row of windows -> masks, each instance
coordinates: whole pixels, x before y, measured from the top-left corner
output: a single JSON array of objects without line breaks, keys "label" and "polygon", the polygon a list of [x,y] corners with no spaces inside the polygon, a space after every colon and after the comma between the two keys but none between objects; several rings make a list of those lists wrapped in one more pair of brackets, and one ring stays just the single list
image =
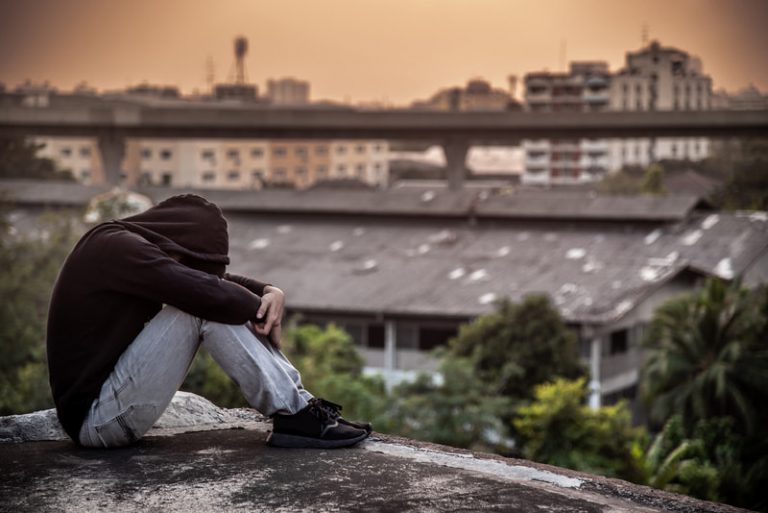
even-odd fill
[{"label": "row of windows", "polygon": [[[92,153],[91,147],[84,146],[79,148],[79,155],[82,157],[90,157]],[[60,150],[60,155],[64,157],[71,157],[73,154],[73,149],[70,147],[62,147]]]},{"label": "row of windows", "polygon": [[[288,175],[288,169],[283,167],[275,167],[272,172],[273,177],[280,179],[285,179]],[[216,171],[204,171],[201,176],[202,181],[207,182],[212,182],[216,180]],[[240,171],[233,170],[226,173],[226,177],[228,181],[239,181],[242,175]],[[318,177],[327,177],[329,169],[325,166],[317,166],[314,173]],[[294,174],[299,177],[307,177],[308,173],[307,167],[299,167],[294,168]],[[353,169],[359,178],[363,178],[366,168],[365,164],[359,164]],[[257,169],[251,172],[252,179],[257,180],[263,179],[265,172],[261,169]],[[344,173],[348,170],[346,165],[341,164],[335,168],[340,173]],[[377,169],[381,169],[381,164],[377,163],[373,166]]]},{"label": "row of windows", "polygon": [[[173,154],[172,150],[168,149],[161,149],[158,153],[159,157],[163,160],[169,160],[172,158]],[[153,150],[150,148],[143,148],[141,154],[143,160],[151,159],[153,155]]]},{"label": "row of windows", "polygon": [[[276,146],[272,148],[272,155],[278,157],[288,156],[289,151],[288,147],[282,146]],[[235,161],[240,158],[240,149],[228,149],[226,152],[226,157]],[[298,146],[293,149],[294,154],[298,156],[308,156],[310,148],[303,146]],[[201,150],[201,159],[215,159],[215,150],[211,149]],[[249,155],[253,158],[262,158],[264,155],[264,148],[252,148]],[[326,146],[321,145],[313,147],[315,155],[326,155],[330,149]],[[359,154],[365,153],[366,149],[365,145],[360,144],[354,147],[354,151]],[[345,146],[338,146],[336,149],[337,154],[345,154],[349,149]],[[374,153],[382,151],[382,146],[377,144],[373,148]]]}]

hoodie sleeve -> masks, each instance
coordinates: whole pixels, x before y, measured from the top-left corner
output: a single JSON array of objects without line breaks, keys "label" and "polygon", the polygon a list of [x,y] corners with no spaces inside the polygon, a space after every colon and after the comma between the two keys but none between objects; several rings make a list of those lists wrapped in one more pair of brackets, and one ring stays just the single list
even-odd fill
[{"label": "hoodie sleeve", "polygon": [[132,295],[174,306],[196,317],[227,324],[242,324],[255,318],[260,304],[260,298],[245,287],[234,282],[221,279],[213,275],[187,267],[175,261],[156,246],[137,234],[121,230],[103,235],[94,250],[100,252],[99,282],[104,284],[109,290]]},{"label": "hoodie sleeve", "polygon": [[238,275],[229,273],[225,273],[222,279],[235,283],[244,287],[253,293],[261,297],[264,295],[264,288],[270,284],[263,283],[248,277]]}]

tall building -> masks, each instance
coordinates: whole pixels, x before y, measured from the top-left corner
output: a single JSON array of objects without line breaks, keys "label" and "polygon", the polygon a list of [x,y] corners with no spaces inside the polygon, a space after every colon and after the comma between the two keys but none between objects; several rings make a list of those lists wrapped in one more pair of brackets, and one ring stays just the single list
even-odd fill
[{"label": "tall building", "polygon": [[[539,112],[598,111],[709,110],[712,104],[712,86],[710,77],[703,74],[701,61],[681,50],[662,46],[656,40],[638,52],[627,52],[625,66],[616,73],[610,73],[606,64],[601,62],[573,62],[568,73],[529,73],[524,77],[526,109]],[[709,140],[702,138],[638,138],[623,140],[593,140],[525,141],[526,161],[522,182],[532,184],[557,184],[580,183],[598,180],[608,172],[615,172],[626,166],[646,166],[655,161],[665,159],[701,160],[709,155]]]},{"label": "tall building", "polygon": [[[712,101],[712,79],[703,73],[701,60],[685,52],[671,47],[663,47],[655,40],[646,47],[636,52],[627,52],[625,67],[613,75],[611,85],[611,110],[624,111],[710,110]],[[704,138],[664,138],[652,139],[616,140],[611,143],[611,170],[618,170],[627,165],[647,166],[653,161],[665,159],[700,160],[709,156],[709,141]]]},{"label": "tall building", "polygon": [[[539,72],[527,74],[524,79],[526,109],[535,112],[579,112],[608,110],[610,106],[610,90],[611,78],[606,62],[572,62],[568,73]],[[593,181],[607,172],[608,166],[609,147],[606,141],[579,139],[561,139],[557,140],[527,140],[523,142],[525,157],[525,166],[521,181],[527,184],[578,183]]]}]

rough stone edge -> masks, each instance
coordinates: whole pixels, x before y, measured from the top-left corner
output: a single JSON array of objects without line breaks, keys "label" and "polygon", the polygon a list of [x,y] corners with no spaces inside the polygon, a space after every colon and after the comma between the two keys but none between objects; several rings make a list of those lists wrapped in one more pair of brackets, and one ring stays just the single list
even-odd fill
[{"label": "rough stone edge", "polygon": [[[747,513],[751,511],[733,506],[699,499],[617,479],[572,470],[545,464],[487,453],[482,453],[390,435],[375,433],[370,440],[363,444],[363,449],[377,451],[377,444],[385,444],[405,447],[417,454],[435,453],[453,455],[459,459],[500,462],[510,467],[526,468],[580,481],[579,487],[565,487],[558,485],[557,480],[549,481],[538,479],[512,476],[512,480],[526,481],[530,484],[542,484],[551,491],[558,489],[566,490],[572,493],[577,490],[593,496],[597,495],[620,500],[629,500],[638,505],[653,509],[678,513]],[[466,466],[456,465],[456,467],[471,471],[478,471],[473,465]],[[510,476],[500,476],[490,471],[485,471],[486,475],[495,475],[509,481]],[[432,460],[432,464],[441,464],[439,460]],[[399,457],[408,457],[405,453]],[[489,466],[489,470],[495,467]]]},{"label": "rough stone edge", "polygon": [[[269,429],[270,424],[268,419],[252,409],[223,409],[204,398],[187,392],[177,392],[169,406],[155,425],[146,435],[147,437],[171,436],[182,433],[225,429],[251,429],[263,431]],[[0,417],[0,444],[48,441],[60,441],[69,439],[60,424],[54,408],[33,413]]]},{"label": "rough stone edge", "polygon": [[[749,511],[724,504],[705,501],[620,480],[575,471],[559,467],[487,453],[482,453],[389,435],[374,433],[370,439],[359,445],[361,449],[407,459],[474,472],[478,472],[507,481],[516,481],[555,492],[584,493],[592,500],[599,495],[609,510],[619,511],[618,501],[630,501],[647,511],[660,510],[678,513],[743,513]],[[221,409],[206,399],[186,392],[177,392],[170,406],[146,436],[151,437],[173,436],[191,432],[236,429],[252,430],[264,433],[271,429],[271,421],[251,408]],[[0,417],[0,443],[21,443],[29,441],[59,441],[69,439],[59,424],[54,409],[29,414]],[[38,431],[30,435],[16,434],[7,426],[20,423],[36,424]]]}]

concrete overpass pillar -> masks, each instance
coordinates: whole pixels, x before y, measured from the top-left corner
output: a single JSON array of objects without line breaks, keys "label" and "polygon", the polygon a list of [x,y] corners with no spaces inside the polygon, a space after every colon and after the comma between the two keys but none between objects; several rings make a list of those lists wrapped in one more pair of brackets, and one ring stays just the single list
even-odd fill
[{"label": "concrete overpass pillar", "polygon": [[451,190],[457,190],[461,189],[467,172],[466,165],[466,159],[469,147],[470,147],[469,140],[465,138],[453,137],[443,141],[442,145],[446,160],[446,168],[448,187]]},{"label": "concrete overpass pillar", "polygon": [[121,166],[125,153],[125,137],[114,133],[107,133],[98,137],[98,146],[105,175],[106,182],[111,185],[119,185],[121,181]]}]

